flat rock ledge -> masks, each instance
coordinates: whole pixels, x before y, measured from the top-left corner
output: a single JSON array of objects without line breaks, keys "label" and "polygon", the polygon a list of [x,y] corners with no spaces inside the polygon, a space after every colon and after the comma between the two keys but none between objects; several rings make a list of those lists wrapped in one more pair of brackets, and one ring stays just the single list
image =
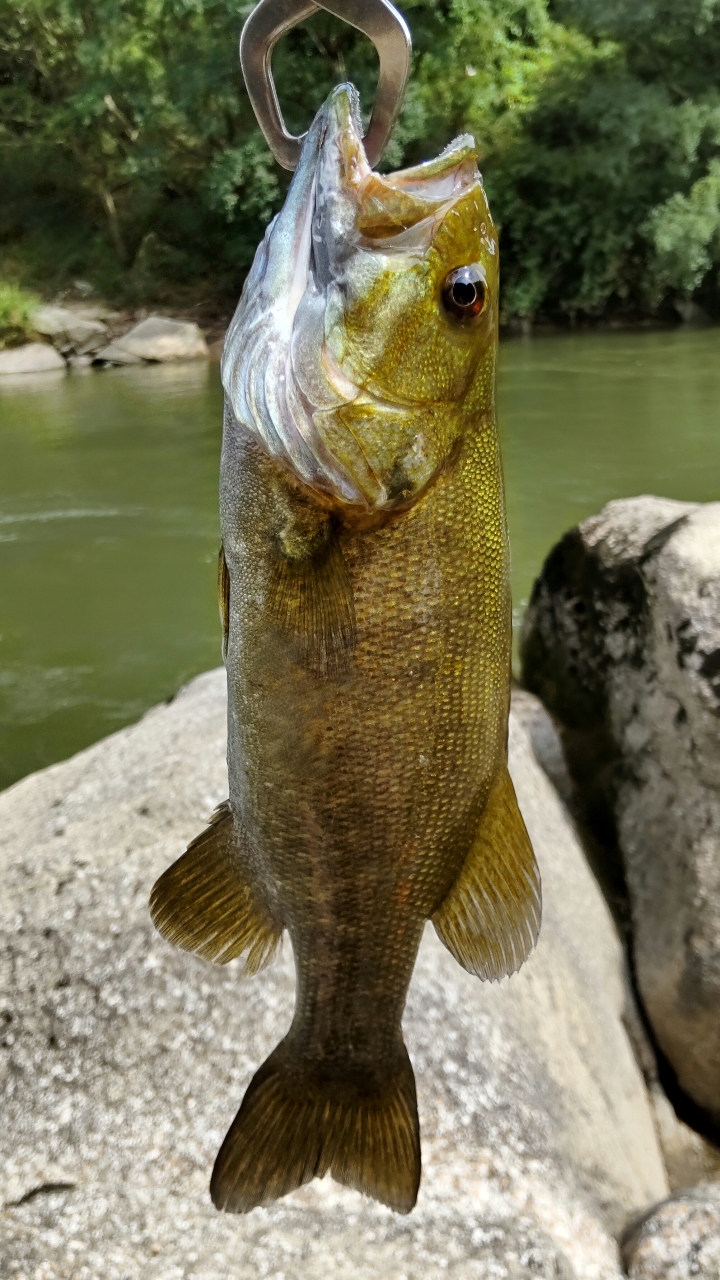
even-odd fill
[{"label": "flat rock ledge", "polygon": [[685,1095],[695,1104],[706,1132],[720,1136],[720,503],[696,505],[649,496],[613,502],[569,533],[552,550],[536,583],[525,623],[522,647],[524,684],[541,698],[560,724],[567,762],[588,824],[608,852],[617,848],[625,877],[631,917],[631,943],[638,988],[656,1040]]},{"label": "flat rock ledge", "polygon": [[0,1146],[4,1210],[0,1219],[0,1276],[36,1280],[328,1280],[538,1280],[618,1280],[623,1271],[615,1236],[627,1218],[666,1198],[668,1187],[646,1090],[622,1022],[626,1005],[622,948],[563,805],[533,753],[526,723],[544,715],[535,699],[519,694],[511,719],[510,768],[542,870],[545,906],[541,942],[520,974],[497,985],[483,984],[463,972],[428,927],[409,995],[404,1031],[417,1076],[424,1172],[417,1209],[405,1219],[328,1180],[312,1184],[277,1204],[240,1218],[217,1214],[209,1201],[208,1182],[214,1156],[253,1072],[283,1034],[292,1014],[294,979],[289,945],[274,966],[253,980],[240,980],[237,962],[221,969],[168,946],[152,929],[146,908],[150,886],[226,796],[224,671],[209,672],[136,724],[66,762],[25,779],[0,796],[3,1117]]}]

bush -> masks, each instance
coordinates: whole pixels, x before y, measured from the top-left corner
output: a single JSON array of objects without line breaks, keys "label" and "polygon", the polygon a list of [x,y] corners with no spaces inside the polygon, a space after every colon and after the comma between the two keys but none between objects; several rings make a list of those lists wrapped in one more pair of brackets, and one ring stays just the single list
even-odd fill
[{"label": "bush", "polygon": [[13,346],[30,340],[33,335],[32,317],[39,305],[39,297],[15,285],[0,282],[0,347]]}]

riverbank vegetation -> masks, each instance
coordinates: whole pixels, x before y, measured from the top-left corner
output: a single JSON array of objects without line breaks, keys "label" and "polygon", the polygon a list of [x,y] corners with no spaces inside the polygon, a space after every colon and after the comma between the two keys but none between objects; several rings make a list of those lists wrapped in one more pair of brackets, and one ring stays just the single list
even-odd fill
[{"label": "riverbank vegetation", "polygon": [[[428,157],[464,128],[475,133],[494,215],[502,228],[504,318],[519,324],[544,319],[562,323],[684,315],[694,306],[720,319],[720,0],[404,0],[415,48],[412,80],[398,128],[384,161],[390,167]],[[250,6],[227,0],[0,0],[0,272],[7,281],[50,295],[80,279],[120,306],[158,305],[226,309],[237,293],[267,219],[281,204],[287,182],[260,136],[239,76],[236,37]],[[287,121],[299,132],[333,83],[348,76],[359,85],[365,107],[371,103],[376,73],[375,51],[350,29],[322,12],[281,42],[273,63]]]},{"label": "riverbank vegetation", "polygon": [[30,339],[34,333],[32,321],[34,313],[40,304],[39,296],[14,284],[0,282],[0,348],[6,345],[13,346]]}]

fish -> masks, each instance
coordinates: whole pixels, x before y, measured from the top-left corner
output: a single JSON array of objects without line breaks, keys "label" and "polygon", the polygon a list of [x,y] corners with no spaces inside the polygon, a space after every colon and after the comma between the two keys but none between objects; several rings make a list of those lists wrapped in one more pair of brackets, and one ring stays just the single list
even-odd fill
[{"label": "fish", "polygon": [[228,695],[228,797],[202,833],[153,886],[150,914],[168,941],[219,964],[243,956],[247,975],[261,971],[288,933],[296,970],[296,1004],[289,1032],[253,1076],[215,1162],[209,1190],[217,1209],[244,1214],[326,1174],[403,1214],[414,1208],[422,1175],[416,1085],[400,1022],[426,921],[465,970],[491,982],[517,971],[537,941],[542,910],[539,871],[506,765],[511,663],[510,566],[494,393],[498,324],[498,242],[470,135],[457,137],[437,158],[388,175],[372,171],[365,156],[357,90],[345,83],[331,93],[309,129],[285,203],[257,251],[224,345],[221,369],[225,400],[220,489],[222,543],[218,578]]}]

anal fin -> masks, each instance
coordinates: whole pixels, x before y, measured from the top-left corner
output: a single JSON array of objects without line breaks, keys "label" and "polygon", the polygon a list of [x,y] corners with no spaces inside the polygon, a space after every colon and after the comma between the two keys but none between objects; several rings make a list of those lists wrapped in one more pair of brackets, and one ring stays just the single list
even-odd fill
[{"label": "anal fin", "polygon": [[539,871],[528,833],[519,809],[512,781],[505,765],[496,779],[481,818],[477,835],[454,885],[432,918],[439,937],[464,968],[483,979],[497,980],[518,970],[536,943],[541,921],[541,891]]},{"label": "anal fin", "polygon": [[282,929],[258,904],[242,879],[231,856],[233,844],[233,818],[229,803],[225,802],[213,814],[210,824],[190,845],[185,853],[156,881],[150,896],[150,912],[155,927],[168,942],[222,965],[247,952],[245,971],[250,974],[256,973],[270,961],[281,937]]}]

